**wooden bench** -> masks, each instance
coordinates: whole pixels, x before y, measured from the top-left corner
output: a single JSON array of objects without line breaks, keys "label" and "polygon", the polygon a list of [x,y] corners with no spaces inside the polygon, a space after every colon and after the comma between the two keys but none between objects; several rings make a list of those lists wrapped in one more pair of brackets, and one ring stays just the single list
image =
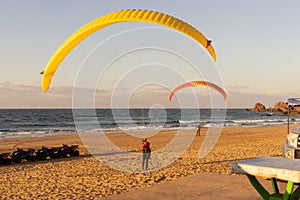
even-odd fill
[{"label": "wooden bench", "polygon": [[[231,173],[241,174],[245,174],[248,178],[252,185],[264,200],[299,200],[300,196],[300,160],[291,159],[275,157],[261,157],[233,162],[232,162],[230,166]],[[274,193],[270,194],[259,182],[256,177],[270,178]],[[278,187],[276,179],[280,180],[287,181],[286,189],[284,193],[280,193]],[[298,185],[298,186],[294,191],[294,185]]]}]

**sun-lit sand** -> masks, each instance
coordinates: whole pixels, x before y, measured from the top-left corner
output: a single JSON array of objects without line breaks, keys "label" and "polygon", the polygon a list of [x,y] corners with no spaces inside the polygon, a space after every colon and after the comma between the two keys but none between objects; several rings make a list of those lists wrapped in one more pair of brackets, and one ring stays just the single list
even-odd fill
[{"label": "sun-lit sand", "polygon": [[[104,165],[93,156],[86,149],[77,135],[71,135],[5,140],[0,140],[0,152],[12,152],[16,147],[37,149],[44,145],[49,147],[56,146],[61,146],[61,144],[79,144],[81,157],[33,162],[24,162],[21,164],[13,164],[9,166],[1,166],[0,181],[0,195],[2,199],[95,199],[135,190],[144,187],[153,185],[204,172],[212,172],[220,174],[230,174],[230,162],[241,159],[263,156],[281,156],[281,151],[286,135],[286,126],[271,126],[269,127],[241,128],[224,128],[217,143],[211,152],[203,158],[198,157],[200,148],[207,131],[206,129],[201,129],[201,135],[194,138],[192,144],[180,158],[168,166],[158,170],[140,173],[130,172],[124,172],[113,169]],[[141,139],[130,136],[120,133],[108,134],[109,140],[122,149],[129,151],[139,156],[141,155],[139,151]],[[147,139],[151,142],[152,150],[155,152],[163,148],[175,135],[176,131],[165,131]],[[194,130],[189,133],[194,134],[196,130]],[[291,128],[297,127],[294,124]]]}]

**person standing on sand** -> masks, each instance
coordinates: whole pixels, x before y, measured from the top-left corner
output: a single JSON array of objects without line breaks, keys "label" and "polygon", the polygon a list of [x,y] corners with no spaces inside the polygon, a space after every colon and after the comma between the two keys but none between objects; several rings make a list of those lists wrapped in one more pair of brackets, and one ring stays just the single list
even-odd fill
[{"label": "person standing on sand", "polygon": [[151,157],[150,141],[149,143],[147,140],[147,138],[144,138],[142,141],[141,147],[142,147],[143,154],[142,159],[142,168],[143,170],[145,165],[145,169],[148,170],[148,161]]},{"label": "person standing on sand", "polygon": [[201,127],[200,123],[197,127],[197,129],[196,136],[200,136]]}]

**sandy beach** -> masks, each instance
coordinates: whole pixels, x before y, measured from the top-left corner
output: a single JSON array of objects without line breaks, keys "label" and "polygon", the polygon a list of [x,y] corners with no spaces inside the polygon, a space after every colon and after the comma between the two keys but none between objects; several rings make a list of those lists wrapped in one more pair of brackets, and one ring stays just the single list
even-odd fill
[{"label": "sandy beach", "polygon": [[[281,156],[281,151],[286,135],[286,126],[269,126],[267,127],[239,128],[224,128],[220,137],[217,143],[211,152],[203,158],[199,158],[199,150],[206,134],[206,129],[201,129],[201,135],[194,138],[192,144],[180,158],[168,166],[158,170],[140,173],[118,171],[103,164],[99,161],[86,149],[77,135],[69,135],[45,137],[26,138],[22,138],[0,141],[0,152],[12,152],[16,147],[37,149],[44,145],[49,147],[56,146],[61,146],[61,144],[80,144],[80,155],[79,157],[33,162],[24,162],[20,164],[13,164],[9,166],[1,166],[0,180],[1,184],[0,191],[0,195],[2,199],[97,199],[143,188],[185,177],[205,172],[217,174],[230,175],[230,162],[237,160],[262,156]],[[136,138],[122,133],[116,133],[112,134],[108,134],[108,138],[116,145],[122,149],[133,152],[140,156],[140,138]],[[165,131],[148,138],[154,152],[164,147],[175,135],[177,131]],[[192,130],[189,134],[194,134],[196,130]],[[291,128],[298,126],[294,125]]]}]

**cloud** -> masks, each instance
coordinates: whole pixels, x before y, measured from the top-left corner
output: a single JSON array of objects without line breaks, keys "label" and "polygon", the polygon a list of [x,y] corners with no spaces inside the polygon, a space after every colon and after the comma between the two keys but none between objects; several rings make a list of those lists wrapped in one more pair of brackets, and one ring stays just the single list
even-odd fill
[{"label": "cloud", "polygon": [[[183,91],[178,94],[178,101],[176,97],[171,103],[168,99],[170,91],[166,88],[158,86],[152,86],[143,88],[132,93],[124,88],[115,92],[114,94],[110,91],[88,88],[76,88],[76,96],[81,102],[82,107],[86,107],[93,99],[92,103],[97,107],[102,108],[109,108],[113,106],[146,107],[148,108],[159,103],[164,108],[180,107],[179,101],[187,107],[210,107],[210,93],[205,90],[201,90],[198,94],[198,90],[191,94],[190,91]],[[32,85],[17,84],[2,80],[0,80],[0,92],[1,96],[0,101],[0,108],[72,108],[73,86],[57,86],[51,89],[47,92],[42,92],[40,86]],[[279,101],[285,102],[288,97],[295,96],[297,94],[284,94],[279,92],[270,94],[251,90],[250,86],[236,86],[227,88],[228,97],[227,102],[227,108],[252,108],[256,102],[261,102],[267,107],[272,106]],[[195,104],[195,96],[196,95],[197,101]]]},{"label": "cloud", "polygon": [[246,85],[232,85],[234,86],[230,86],[228,87],[230,91],[242,91],[251,89],[250,86]]},{"label": "cloud", "polygon": [[228,93],[227,107],[230,108],[252,108],[255,104],[255,103],[259,102],[263,104],[267,107],[272,107],[279,101],[283,101],[284,103],[287,99],[287,98],[286,94],[275,93],[271,94],[258,92],[245,91],[233,90],[229,90]]},{"label": "cloud", "polygon": [[61,107],[68,106],[70,100],[69,96],[71,89],[66,88],[62,87],[55,92],[53,96],[49,94],[54,92],[43,93],[40,87],[33,85],[29,85],[17,84],[5,81],[0,81],[0,92],[1,96],[0,105],[1,108],[26,108],[49,107]]},{"label": "cloud", "polygon": [[[0,108],[72,108],[73,86],[58,86],[46,92],[42,92],[41,86],[30,85],[26,85],[13,83],[6,81],[0,80],[0,92],[1,96],[0,103]],[[86,105],[85,101],[87,101],[87,99],[94,98],[94,95],[98,95],[101,100],[100,107],[103,103],[103,105],[109,105],[106,101],[110,102],[108,96],[108,92],[103,90],[96,90],[89,88],[76,88],[77,95],[80,96],[80,100],[82,101],[82,105]]]},{"label": "cloud", "polygon": [[[0,103],[0,108],[72,108],[72,103],[73,87],[69,86],[58,86],[54,88],[56,89],[51,89],[47,92],[42,92],[41,86],[29,85],[17,84],[1,80],[0,81],[0,92],[1,96]],[[93,95],[94,90],[89,88],[78,88],[77,91],[79,91],[86,95]],[[104,90],[100,92],[105,93]]]}]

